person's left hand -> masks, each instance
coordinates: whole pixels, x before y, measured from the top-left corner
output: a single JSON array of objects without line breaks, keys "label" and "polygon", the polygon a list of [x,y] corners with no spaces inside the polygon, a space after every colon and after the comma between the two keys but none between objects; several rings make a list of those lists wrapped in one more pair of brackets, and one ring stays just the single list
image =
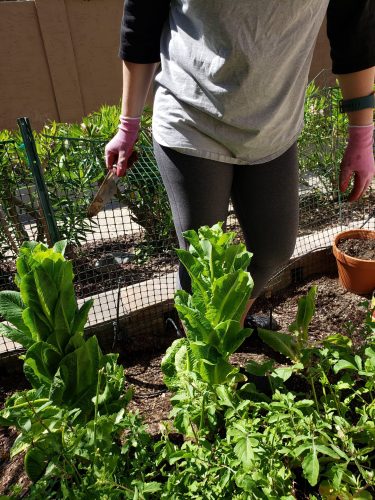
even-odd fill
[{"label": "person's left hand", "polygon": [[374,125],[366,126],[350,126],[348,142],[341,165],[339,183],[340,191],[343,192],[347,189],[352,176],[354,173],[354,185],[349,197],[349,201],[356,201],[361,197],[370,185],[375,174],[375,170],[373,150],[373,141]]}]

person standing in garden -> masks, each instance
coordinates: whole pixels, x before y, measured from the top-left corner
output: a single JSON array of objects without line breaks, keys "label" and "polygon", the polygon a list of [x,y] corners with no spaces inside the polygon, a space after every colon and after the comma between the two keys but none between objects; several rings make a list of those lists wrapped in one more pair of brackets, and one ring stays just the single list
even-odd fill
[{"label": "person standing in garden", "polygon": [[[261,292],[270,277],[288,261],[294,250],[298,225],[298,170],[296,142],[303,126],[304,97],[313,49],[323,18],[327,14],[333,73],[337,75],[343,93],[342,110],[349,115],[348,140],[340,171],[340,189],[345,192],[351,179],[355,180],[348,200],[357,201],[370,186],[375,173],[373,150],[373,123],[375,60],[375,0],[162,0],[125,0],[121,31],[120,57],[123,61],[123,87],[122,110],[118,132],[105,148],[106,166],[120,176],[125,175],[140,127],[140,118],[149,89],[155,77],[155,93],[153,113],[154,150],[160,172],[168,194],[180,246],[186,248],[182,232],[226,220],[230,197],[242,229],[247,247],[254,255],[249,269],[255,284],[249,306]],[[180,287],[189,291],[190,279],[182,267],[179,272]]]}]

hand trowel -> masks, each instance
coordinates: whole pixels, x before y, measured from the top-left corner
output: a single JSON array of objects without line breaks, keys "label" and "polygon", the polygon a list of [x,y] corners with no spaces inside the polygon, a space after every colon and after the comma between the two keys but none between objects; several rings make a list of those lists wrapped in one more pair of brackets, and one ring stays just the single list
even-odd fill
[{"label": "hand trowel", "polygon": [[106,176],[95,195],[93,200],[89,206],[87,212],[89,218],[93,217],[99,213],[104,207],[116,194],[118,189],[117,184],[120,178],[110,170]]}]

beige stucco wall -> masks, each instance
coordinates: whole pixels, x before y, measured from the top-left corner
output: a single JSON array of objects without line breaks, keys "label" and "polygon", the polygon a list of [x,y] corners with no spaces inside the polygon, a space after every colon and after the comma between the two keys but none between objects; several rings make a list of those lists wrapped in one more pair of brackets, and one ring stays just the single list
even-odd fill
[{"label": "beige stucco wall", "polygon": [[88,1],[76,0],[65,0],[67,8],[72,40],[75,53],[77,70],[81,88],[84,111],[86,113],[94,111],[101,105],[105,103],[119,103],[121,96],[121,63],[118,57],[119,37],[119,31],[123,9],[123,0],[92,0]]},{"label": "beige stucco wall", "polygon": [[49,118],[58,119],[58,113],[42,39],[34,2],[1,2],[0,7],[0,128],[14,128],[16,124],[15,119],[20,116],[30,116],[31,120],[40,124]]},{"label": "beige stucco wall", "polygon": [[[32,0],[34,1],[0,2],[0,129],[16,127],[16,119],[20,116],[29,116],[33,128],[40,129],[47,120],[69,121],[78,121],[83,115],[96,110],[103,104],[112,104],[120,102],[121,92],[121,64],[117,56],[119,40],[119,30],[124,0]],[[311,68],[310,77],[314,77],[323,68],[330,67],[329,51],[325,33],[325,27],[322,27]]]},{"label": "beige stucco wall", "polygon": [[84,115],[97,109],[103,104],[119,103],[121,94],[121,63],[117,56],[119,37],[119,30],[124,0],[33,0],[35,1],[0,2],[0,129],[16,127],[16,119],[20,116],[28,116],[34,128],[39,129],[48,119],[62,121],[77,121]]}]

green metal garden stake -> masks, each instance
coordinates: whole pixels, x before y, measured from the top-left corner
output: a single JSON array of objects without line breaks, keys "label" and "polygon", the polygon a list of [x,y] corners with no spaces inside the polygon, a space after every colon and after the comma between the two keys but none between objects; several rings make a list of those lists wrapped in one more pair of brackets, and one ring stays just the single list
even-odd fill
[{"label": "green metal garden stake", "polygon": [[29,120],[27,117],[17,118],[17,121],[22,137],[29,165],[32,171],[42,210],[46,220],[48,231],[52,244],[55,244],[60,239],[56,221],[44,179],[40,160],[37,152],[34,138]]}]

